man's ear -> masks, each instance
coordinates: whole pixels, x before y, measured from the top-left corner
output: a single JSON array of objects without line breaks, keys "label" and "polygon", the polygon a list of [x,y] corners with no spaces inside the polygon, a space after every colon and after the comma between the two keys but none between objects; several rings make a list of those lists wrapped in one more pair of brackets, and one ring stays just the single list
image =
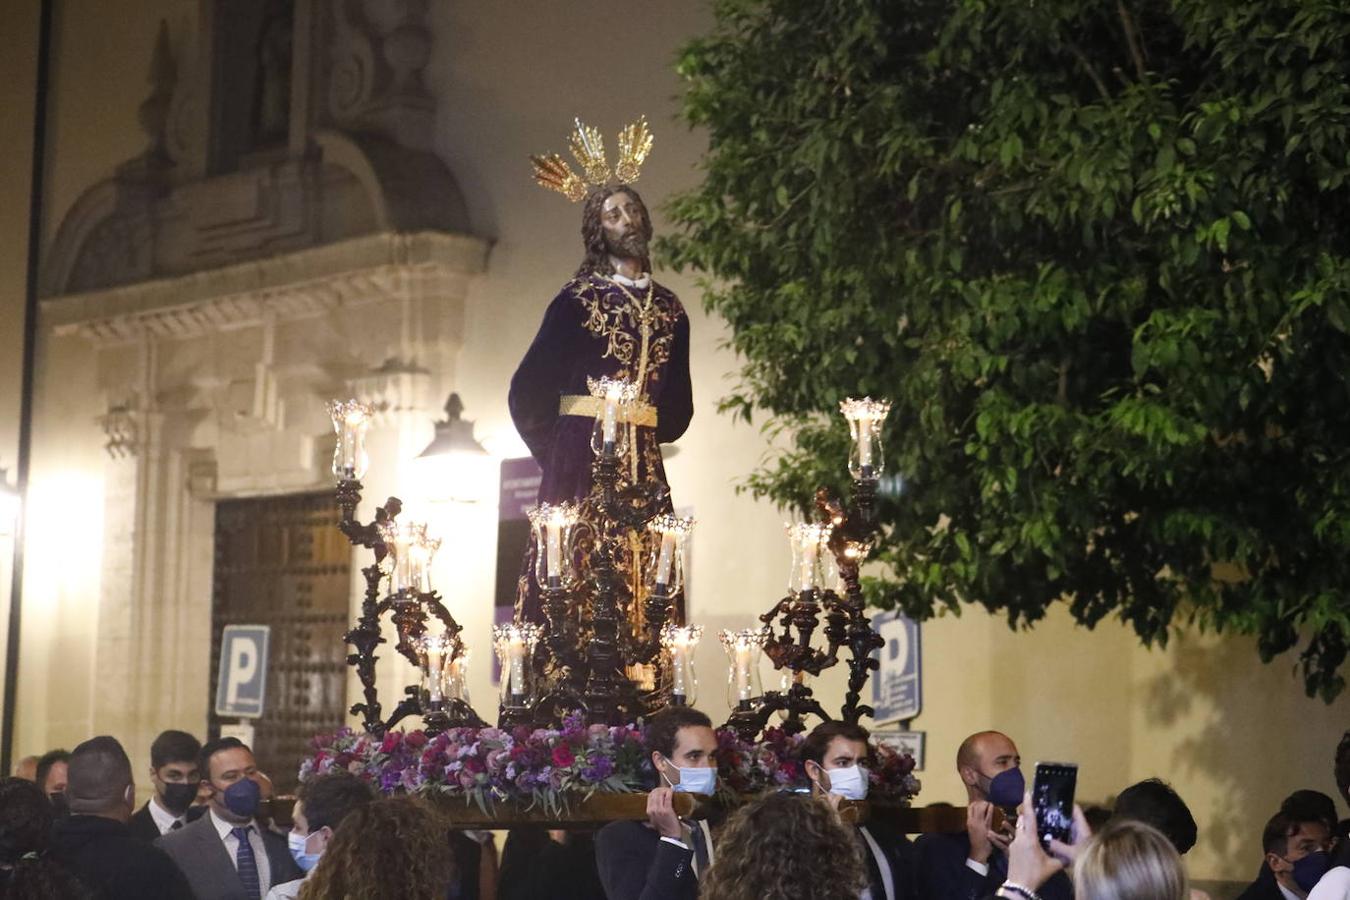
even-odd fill
[{"label": "man's ear", "polygon": [[804,765],[804,768],[808,778],[813,784],[823,792],[828,792],[829,783],[829,779],[827,774],[821,765],[812,760],[807,760]]},{"label": "man's ear", "polygon": [[1292,865],[1285,860],[1278,854],[1268,852],[1265,856],[1266,863],[1272,872],[1278,874],[1292,869]]},{"label": "man's ear", "polygon": [[966,766],[962,766],[958,768],[958,772],[964,784],[970,787],[978,787],[979,775],[972,767]]}]

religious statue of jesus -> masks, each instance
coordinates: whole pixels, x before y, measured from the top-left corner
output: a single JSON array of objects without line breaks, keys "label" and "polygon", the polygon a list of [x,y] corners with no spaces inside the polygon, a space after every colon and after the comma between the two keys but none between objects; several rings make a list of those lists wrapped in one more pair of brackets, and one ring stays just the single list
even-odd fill
[{"label": "religious statue of jesus", "polygon": [[[588,379],[621,379],[635,388],[635,400],[627,405],[627,445],[620,486],[649,481],[667,484],[659,445],[677,440],[686,431],[693,413],[689,361],[689,318],[675,294],[652,279],[648,248],[653,232],[648,210],[632,184],[652,143],[644,119],[620,132],[616,182],[612,183],[599,132],[578,123],[570,145],[586,176],[577,175],[558,155],[534,158],[536,182],[576,200],[584,200],[582,216],[583,259],[577,271],[548,306],[538,332],[510,382],[509,405],[514,424],[543,471],[538,501],[545,504],[583,499],[591,489],[592,433],[597,401],[588,390]],[[526,619],[537,618],[527,608]]]}]

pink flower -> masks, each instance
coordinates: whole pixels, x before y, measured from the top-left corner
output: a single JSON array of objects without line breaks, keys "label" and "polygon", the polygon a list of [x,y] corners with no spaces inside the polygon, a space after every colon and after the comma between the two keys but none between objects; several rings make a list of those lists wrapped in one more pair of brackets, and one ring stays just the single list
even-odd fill
[{"label": "pink flower", "polygon": [[415,750],[420,748],[427,744],[428,739],[424,731],[414,731],[407,734],[403,741],[411,748]]},{"label": "pink flower", "polygon": [[571,747],[565,743],[561,743],[553,748],[552,755],[553,764],[558,767],[563,768],[571,766],[575,760]]}]

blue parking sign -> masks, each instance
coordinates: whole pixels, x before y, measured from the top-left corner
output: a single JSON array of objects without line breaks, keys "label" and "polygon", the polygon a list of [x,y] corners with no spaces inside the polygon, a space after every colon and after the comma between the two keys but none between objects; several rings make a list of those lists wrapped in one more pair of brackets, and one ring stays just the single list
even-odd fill
[{"label": "blue parking sign", "polygon": [[219,717],[257,718],[263,715],[266,686],[267,660],[270,626],[252,625],[231,625],[224,628],[222,635],[218,682],[215,711]]},{"label": "blue parking sign", "polygon": [[886,643],[873,656],[879,660],[880,666],[873,676],[872,704],[875,710],[873,718],[875,722],[904,721],[917,716],[922,709],[922,677],[920,627],[918,623],[897,611],[892,610],[878,614],[871,619],[873,627]]}]

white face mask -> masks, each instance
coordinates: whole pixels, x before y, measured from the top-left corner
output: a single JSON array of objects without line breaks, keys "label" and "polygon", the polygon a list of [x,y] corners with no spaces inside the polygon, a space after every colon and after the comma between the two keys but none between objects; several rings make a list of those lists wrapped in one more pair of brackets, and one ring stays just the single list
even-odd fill
[{"label": "white face mask", "polygon": [[[675,767],[679,773],[679,782],[670,785],[675,792],[695,794],[710,796],[714,794],[716,781],[716,768],[695,768]],[[675,765],[666,759],[667,764]]]},{"label": "white face mask", "polygon": [[829,792],[850,800],[860,801],[865,799],[868,793],[869,781],[867,771],[857,763],[849,767],[827,770],[830,784]]}]

